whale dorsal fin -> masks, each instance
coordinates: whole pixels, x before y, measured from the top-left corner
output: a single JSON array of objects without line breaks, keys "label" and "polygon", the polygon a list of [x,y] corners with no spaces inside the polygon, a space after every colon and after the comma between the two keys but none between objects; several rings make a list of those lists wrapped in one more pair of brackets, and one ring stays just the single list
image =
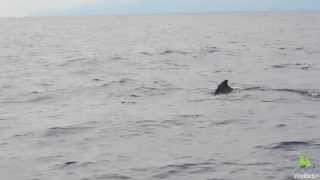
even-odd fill
[{"label": "whale dorsal fin", "polygon": [[215,95],[222,94],[226,94],[232,92],[233,89],[228,85],[228,80],[223,80],[225,81],[221,82],[217,88],[214,93]]}]

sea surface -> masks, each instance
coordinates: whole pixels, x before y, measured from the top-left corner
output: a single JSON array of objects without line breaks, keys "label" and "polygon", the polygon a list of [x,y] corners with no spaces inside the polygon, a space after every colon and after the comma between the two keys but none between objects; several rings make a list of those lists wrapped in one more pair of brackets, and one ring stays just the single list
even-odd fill
[{"label": "sea surface", "polygon": [[[36,17],[18,18],[0,18],[0,178],[8,180],[223,180],[291,180],[298,166],[297,159],[302,152],[316,165],[320,163],[320,12],[294,12],[282,13],[262,12],[258,13],[167,14],[123,16]],[[219,83],[227,78],[234,89],[233,93],[216,96],[212,94]]]}]

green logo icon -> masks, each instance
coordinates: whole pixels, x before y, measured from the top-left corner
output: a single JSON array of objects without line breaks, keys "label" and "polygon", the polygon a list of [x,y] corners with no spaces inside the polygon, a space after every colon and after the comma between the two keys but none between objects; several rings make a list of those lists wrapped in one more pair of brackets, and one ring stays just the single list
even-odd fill
[{"label": "green logo icon", "polygon": [[299,156],[298,163],[299,167],[302,168],[307,168],[312,167],[312,163],[304,154],[300,154]]}]

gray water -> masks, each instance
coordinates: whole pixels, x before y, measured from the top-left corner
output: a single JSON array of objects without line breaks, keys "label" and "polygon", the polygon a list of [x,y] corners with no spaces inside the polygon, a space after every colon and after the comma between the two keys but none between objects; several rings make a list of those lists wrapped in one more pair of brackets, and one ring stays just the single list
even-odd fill
[{"label": "gray water", "polygon": [[[75,17],[0,18],[0,179],[21,180],[101,180],[156,180],[160,179],[177,180],[220,180],[243,179],[250,180],[291,179],[298,166],[296,161],[299,154],[304,153],[316,164],[320,164],[320,110],[320,62],[320,13],[219,13],[215,14],[201,14]],[[229,79],[230,85],[236,89],[232,94],[218,96],[211,95],[217,85],[225,79]]]}]

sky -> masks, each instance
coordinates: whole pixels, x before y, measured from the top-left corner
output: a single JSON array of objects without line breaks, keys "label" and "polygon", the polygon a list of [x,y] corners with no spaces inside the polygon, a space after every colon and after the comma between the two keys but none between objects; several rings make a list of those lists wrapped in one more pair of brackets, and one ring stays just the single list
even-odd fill
[{"label": "sky", "polygon": [[90,15],[113,14],[151,13],[174,12],[208,12],[243,11],[286,11],[290,10],[309,11],[320,11],[320,0],[0,0],[0,17],[10,17],[52,15]]}]

